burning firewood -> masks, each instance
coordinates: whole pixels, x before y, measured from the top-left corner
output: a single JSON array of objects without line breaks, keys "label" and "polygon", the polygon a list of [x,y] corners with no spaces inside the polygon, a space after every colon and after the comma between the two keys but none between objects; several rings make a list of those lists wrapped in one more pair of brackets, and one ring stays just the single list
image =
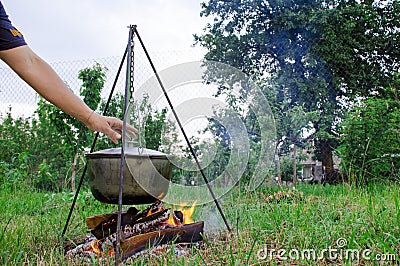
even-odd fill
[{"label": "burning firewood", "polygon": [[202,239],[202,235],[204,226],[204,222],[198,222],[196,223],[188,224],[176,227],[167,228],[167,229],[159,231],[153,231],[148,233],[137,235],[125,240],[121,240],[121,247],[123,259],[125,259],[147,248],[161,245],[172,242],[177,243],[191,243],[203,240]]},{"label": "burning firewood", "polygon": [[[95,216],[87,218],[86,221],[88,227],[92,229],[91,232],[98,239],[102,239],[116,232],[117,230],[117,221],[118,213],[114,211],[113,213],[99,216]],[[159,212],[165,209],[163,203],[159,201],[150,206],[150,207],[140,212],[134,207],[129,208],[128,211],[122,213],[122,217],[121,226],[123,227],[129,224],[133,224],[142,219],[146,217],[151,215],[151,214]],[[90,227],[89,225],[95,225],[94,227]],[[101,221],[99,220],[104,219]]]},{"label": "burning firewood", "polygon": [[[115,217],[117,217],[118,213],[117,211],[111,213],[99,215],[94,216],[86,217],[86,223],[88,228],[91,229],[95,228],[96,227],[102,223],[106,222],[114,218]],[[122,216],[123,216],[128,212],[135,212],[134,215],[135,215],[140,211],[135,208],[136,207],[132,207],[127,210],[129,211],[122,211]]]},{"label": "burning firewood", "polygon": [[[136,208],[131,208],[127,211],[122,213],[120,249],[123,259],[127,258],[150,247],[154,247],[171,243],[191,243],[203,240],[202,236],[204,224],[203,222],[194,223],[190,216],[193,214],[194,205],[189,209],[184,209],[182,205],[180,210],[176,210],[166,209],[160,200],[144,210],[139,212]],[[117,227],[117,212],[114,213],[90,217],[86,219],[88,226],[96,226],[90,232],[95,236],[89,238],[82,244],[67,252],[68,256],[86,256],[94,255],[98,257],[104,257],[115,254],[117,235],[116,231]]]},{"label": "burning firewood", "polygon": [[[86,222],[88,226],[88,228],[92,229],[91,232],[97,239],[101,239],[108,236],[110,234],[116,232],[117,226],[117,221],[118,213],[116,212],[112,212],[114,213],[97,216],[94,216],[86,218]],[[121,225],[125,225],[131,223],[133,219],[139,211],[134,207],[132,207],[122,213],[122,218]]]}]

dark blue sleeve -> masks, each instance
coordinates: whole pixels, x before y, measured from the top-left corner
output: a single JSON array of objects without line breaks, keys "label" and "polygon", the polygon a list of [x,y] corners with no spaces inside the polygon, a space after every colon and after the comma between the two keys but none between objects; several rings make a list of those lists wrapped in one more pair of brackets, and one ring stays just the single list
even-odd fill
[{"label": "dark blue sleeve", "polygon": [[0,0],[0,20],[2,21],[6,21],[10,22],[3,6]]},{"label": "dark blue sleeve", "polygon": [[18,47],[24,45],[26,45],[26,43],[23,36],[21,32],[16,29],[12,24],[0,0],[0,50],[6,50]]}]

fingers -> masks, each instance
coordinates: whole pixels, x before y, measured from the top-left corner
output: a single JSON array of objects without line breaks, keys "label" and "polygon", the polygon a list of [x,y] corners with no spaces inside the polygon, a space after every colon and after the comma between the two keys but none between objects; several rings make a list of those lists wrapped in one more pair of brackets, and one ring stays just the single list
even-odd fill
[{"label": "fingers", "polygon": [[139,132],[137,129],[132,126],[128,124],[126,124],[126,127],[127,131],[135,134]]},{"label": "fingers", "polygon": [[118,144],[118,140],[121,139],[121,134],[117,132],[110,127],[106,128],[108,129],[103,130],[103,133],[111,140],[112,140],[113,143]]},{"label": "fingers", "polygon": [[[109,117],[100,115],[94,112],[85,123],[88,128],[92,130],[102,132],[116,144],[118,144],[118,140],[121,139],[123,125],[123,121],[114,117]],[[127,123],[126,128],[126,133],[131,139],[137,137],[138,130]]]},{"label": "fingers", "polygon": [[[121,139],[123,123],[122,121],[116,118],[112,117],[106,117],[109,128],[114,133],[111,133],[110,130],[108,135],[105,131],[104,133],[116,144],[117,144],[119,139]],[[136,138],[137,136],[138,130],[132,126],[128,124],[126,124],[126,134],[131,138]]]},{"label": "fingers", "polygon": [[127,128],[127,136],[128,134],[131,139],[132,139],[137,137],[137,133],[136,135],[137,131],[135,130],[136,131],[128,130]]}]

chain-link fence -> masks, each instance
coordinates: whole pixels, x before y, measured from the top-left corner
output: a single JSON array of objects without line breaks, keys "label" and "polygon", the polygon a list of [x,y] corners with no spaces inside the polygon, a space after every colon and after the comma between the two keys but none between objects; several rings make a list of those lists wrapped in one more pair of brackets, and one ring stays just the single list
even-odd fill
[{"label": "chain-link fence", "polygon": [[[28,117],[32,115],[37,106],[40,96],[28,85],[20,78],[4,63],[0,60],[0,114],[11,113],[13,117],[23,116]],[[84,68],[91,67],[97,63],[106,69],[106,82],[102,94],[103,98],[107,98],[110,92],[122,59],[122,55],[123,51],[121,51],[121,56],[103,58],[58,62],[49,63],[58,74],[78,96],[82,82],[78,77],[79,72]],[[155,65],[158,71],[176,64],[192,61],[201,60],[203,55],[199,50],[192,49],[190,50],[168,51],[151,53],[151,58]],[[135,47],[135,87],[138,87],[153,75],[153,73],[148,61],[140,47]],[[118,79],[115,93],[124,93],[126,67],[124,61],[124,65]]]},{"label": "chain-link fence", "polygon": [[[256,79],[258,92],[247,94],[246,86],[251,86],[241,71],[230,66],[216,65],[208,65],[209,69],[204,72],[198,62],[203,59],[203,54],[197,50],[182,51],[150,52],[151,59],[159,72],[173,104],[189,137],[194,144],[204,169],[209,169],[207,176],[221,176],[223,187],[233,184],[240,178],[247,175],[250,180],[260,180],[251,175],[270,176],[279,180],[291,182],[296,175],[301,180],[323,182],[327,172],[334,174],[329,179],[334,183],[343,177],[338,173],[339,157],[333,156],[339,141],[339,134],[337,125],[339,114],[342,110],[338,107],[340,100],[333,85],[335,79],[328,70],[330,66],[316,59],[308,58],[310,64],[299,59],[299,63],[288,61],[282,70],[285,75]],[[0,64],[0,118],[6,113],[11,113],[13,117],[21,116],[30,117],[37,107],[40,96],[5,65]],[[79,71],[99,63],[106,71],[106,82],[102,94],[103,98],[108,98],[123,57],[114,57],[52,63],[53,68],[75,93],[79,94],[81,83],[78,77]],[[168,103],[156,79],[147,58],[141,48],[136,45],[134,59],[135,66],[134,75],[135,97],[141,98],[144,93],[149,94],[149,101],[154,109],[168,108]],[[178,142],[171,151],[180,157],[172,161],[178,168],[183,170],[181,184],[199,185],[199,170],[191,157],[184,159],[189,153],[179,129],[175,127],[180,137],[174,139]],[[126,66],[124,62],[114,94],[124,92],[125,86]],[[398,171],[398,164],[390,162],[390,171]],[[209,81],[216,81],[217,85],[203,83],[208,74]],[[360,125],[364,135],[369,134],[368,127]],[[166,119],[175,120],[169,108]],[[232,114],[223,109],[228,106],[238,114]],[[274,168],[268,175],[264,173],[264,168]],[[229,177],[233,172],[235,176],[231,184]],[[212,116],[220,121],[209,121]],[[271,116],[274,121],[273,128],[270,122]],[[321,127],[333,127],[323,131]],[[205,134],[206,127],[212,131]],[[375,132],[373,137],[377,137],[379,133]],[[386,134],[383,130],[378,136]],[[319,126],[320,132],[314,133]],[[218,145],[213,138],[218,138]],[[386,151],[383,156],[397,158],[388,156]],[[229,90],[223,90],[224,85]],[[222,79],[225,84],[219,83]]]}]

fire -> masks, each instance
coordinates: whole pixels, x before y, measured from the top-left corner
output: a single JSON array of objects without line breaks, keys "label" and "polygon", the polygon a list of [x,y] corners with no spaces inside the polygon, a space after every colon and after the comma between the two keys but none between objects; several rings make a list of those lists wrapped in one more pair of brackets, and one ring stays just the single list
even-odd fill
[{"label": "fire", "polygon": [[153,208],[150,208],[146,216],[148,217],[149,216],[153,214],[152,209]]},{"label": "fire", "polygon": [[176,226],[180,226],[182,225],[178,219],[177,221],[174,217],[173,213],[171,213],[171,215],[168,220],[167,222],[169,225]]},{"label": "fire", "polygon": [[106,250],[103,252],[101,247],[102,243],[101,240],[92,240],[94,241],[90,242],[90,246],[87,251],[90,252],[95,253],[93,254],[99,255],[102,257],[106,256],[107,255],[111,256],[115,255],[114,249],[113,248]]},{"label": "fire", "polygon": [[[178,209],[178,211],[181,211],[183,215],[183,224],[188,224],[194,223],[194,221],[192,218],[196,204],[196,200],[190,208],[184,208],[186,207],[188,203],[181,203]],[[172,213],[167,222],[171,225],[174,226],[178,226],[182,225],[182,223],[174,217],[173,212]]]},{"label": "fire", "polygon": [[92,241],[90,245],[94,253],[99,254],[101,254],[102,253],[99,247],[100,241],[101,240],[96,240]]},{"label": "fire", "polygon": [[115,254],[114,249],[109,249],[111,250],[107,250],[109,251],[107,252],[109,256],[114,256]]},{"label": "fire", "polygon": [[183,223],[185,224],[189,224],[194,222],[192,218],[196,204],[196,200],[191,207],[186,209],[183,208],[187,205],[187,203],[181,204],[179,209],[177,209],[183,213]]}]

